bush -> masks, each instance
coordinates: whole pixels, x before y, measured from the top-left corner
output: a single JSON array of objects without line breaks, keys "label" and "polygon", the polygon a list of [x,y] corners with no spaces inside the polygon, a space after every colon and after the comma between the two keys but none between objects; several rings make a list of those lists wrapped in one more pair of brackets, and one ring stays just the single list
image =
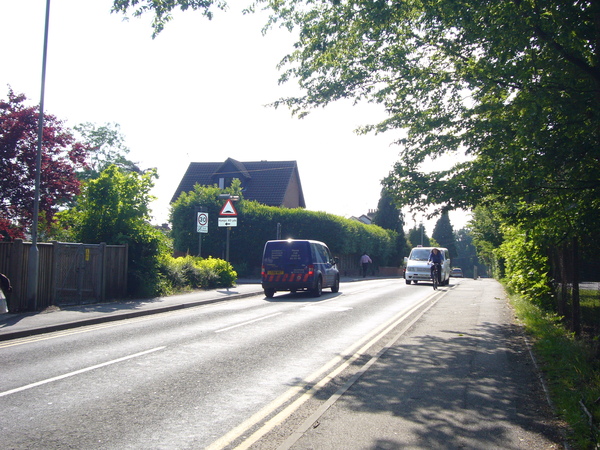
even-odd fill
[{"label": "bush", "polygon": [[230,287],[234,285],[237,278],[237,274],[229,263],[223,260],[211,258],[206,259],[195,257],[189,255],[184,257],[174,258],[170,256],[164,256],[161,260],[160,271],[165,282],[163,286],[164,292],[161,294],[166,295],[174,292],[191,289],[209,289],[221,287]]},{"label": "bush", "polygon": [[506,239],[495,253],[505,260],[505,271],[507,286],[509,290],[521,296],[525,299],[548,310],[552,308],[553,300],[550,284],[548,258],[543,254],[542,250],[533,240],[529,239],[518,228],[505,228],[505,235]]}]

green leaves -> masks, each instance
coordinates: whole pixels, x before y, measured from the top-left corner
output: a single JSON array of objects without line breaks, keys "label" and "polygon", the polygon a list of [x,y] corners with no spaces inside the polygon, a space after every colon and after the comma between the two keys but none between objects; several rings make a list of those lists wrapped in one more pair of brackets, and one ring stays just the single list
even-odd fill
[{"label": "green leaves", "polygon": [[132,11],[133,17],[139,17],[147,13],[154,13],[154,17],[152,23],[153,33],[152,37],[155,38],[164,28],[167,23],[172,20],[172,12],[177,8],[183,11],[190,9],[200,11],[210,20],[213,15],[213,9],[217,8],[222,10],[226,8],[226,2],[219,0],[113,0],[112,12],[116,12],[125,14]]},{"label": "green leaves", "polygon": [[[231,260],[235,266],[242,265],[252,268],[259,266],[265,241],[277,238],[278,223],[281,231],[281,238],[312,239],[325,242],[335,255],[352,255],[367,251],[377,256],[379,263],[383,264],[396,256],[398,232],[372,225],[368,226],[358,222],[322,212],[314,212],[298,208],[292,209],[265,206],[256,202],[243,199],[236,203],[236,209],[238,213],[238,226],[231,229],[230,235]],[[196,211],[201,207],[209,213],[209,233],[202,236],[202,256],[220,257],[222,253],[226,229],[217,225],[219,211],[224,201],[217,198],[222,191],[215,186],[196,186],[194,191],[182,194],[172,206],[171,212],[172,232],[175,250],[191,254],[197,254],[199,239],[195,224]]]},{"label": "green leaves", "polygon": [[122,244],[128,241],[136,241],[136,235],[140,233],[150,219],[149,203],[153,199],[149,192],[153,186],[153,181],[156,177],[156,171],[153,169],[141,175],[134,172],[124,172],[113,165],[102,172],[97,179],[89,181],[84,187],[76,208],[80,215],[80,224],[77,231],[79,242],[97,243],[104,242],[111,244]]},{"label": "green leaves", "polygon": [[[576,196],[587,190],[598,196],[599,119],[597,50],[595,46],[599,33],[594,5],[556,0],[541,4],[529,2],[438,1],[368,2],[353,0],[345,2],[322,2],[298,1],[281,3],[264,0],[264,4],[273,10],[273,23],[293,24],[300,31],[296,50],[285,58],[283,80],[297,79],[304,91],[304,95],[280,100],[298,114],[341,98],[380,103],[386,108],[389,117],[378,123],[364,126],[363,131],[402,131],[401,158],[385,187],[395,193],[399,204],[420,208],[437,205],[442,209],[476,206],[490,201],[537,202],[548,207],[555,202],[557,193],[569,191]],[[470,157],[440,172],[432,172],[425,164],[456,150],[464,152]]]}]

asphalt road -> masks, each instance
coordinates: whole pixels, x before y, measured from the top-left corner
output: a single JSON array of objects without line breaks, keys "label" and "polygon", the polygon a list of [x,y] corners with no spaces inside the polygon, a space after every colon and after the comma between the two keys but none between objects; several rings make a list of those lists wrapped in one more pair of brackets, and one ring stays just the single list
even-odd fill
[{"label": "asphalt road", "polygon": [[435,294],[429,285],[408,286],[398,279],[343,283],[339,294],[325,292],[322,298],[280,293],[271,301],[260,295],[146,316],[0,342],[0,397],[2,449],[129,449],[268,448],[329,449],[388,448],[559,448],[561,437],[518,327],[514,325],[499,285],[492,280],[456,280]]}]

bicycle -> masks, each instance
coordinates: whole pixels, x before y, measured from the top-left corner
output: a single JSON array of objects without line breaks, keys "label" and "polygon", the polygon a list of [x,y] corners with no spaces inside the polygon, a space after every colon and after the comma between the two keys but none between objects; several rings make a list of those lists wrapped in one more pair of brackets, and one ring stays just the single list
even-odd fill
[{"label": "bicycle", "polygon": [[433,263],[432,278],[433,290],[437,290],[439,282],[440,276],[440,266],[442,266],[438,263]]}]

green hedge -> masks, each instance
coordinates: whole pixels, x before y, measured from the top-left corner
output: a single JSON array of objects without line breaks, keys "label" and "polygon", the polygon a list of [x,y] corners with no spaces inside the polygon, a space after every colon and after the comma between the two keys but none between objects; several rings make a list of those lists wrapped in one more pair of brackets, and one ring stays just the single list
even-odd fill
[{"label": "green hedge", "polygon": [[[263,248],[266,241],[277,238],[278,223],[280,226],[282,239],[311,239],[321,241],[327,244],[335,256],[350,255],[359,255],[366,250],[382,267],[397,258],[397,233],[374,225],[366,225],[357,221],[322,212],[314,212],[299,208],[294,209],[271,207],[242,199],[234,204],[237,211],[237,226],[230,229],[230,261],[234,267],[242,267],[252,275],[260,267]],[[202,207],[209,215],[209,232],[202,235],[201,256],[225,257],[226,228],[218,226],[219,213],[225,201],[218,198],[222,191],[215,187],[196,186],[194,191],[182,194],[172,207],[171,216],[173,244],[176,251],[194,255],[198,253],[199,237],[196,228],[197,211]],[[229,193],[239,195],[234,191]]]}]

